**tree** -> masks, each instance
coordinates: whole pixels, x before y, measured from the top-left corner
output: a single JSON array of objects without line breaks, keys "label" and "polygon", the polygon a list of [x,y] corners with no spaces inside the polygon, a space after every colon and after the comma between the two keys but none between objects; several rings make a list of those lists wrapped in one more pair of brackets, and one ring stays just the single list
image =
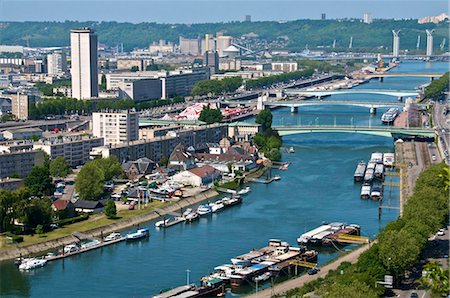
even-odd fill
[{"label": "tree", "polygon": [[103,171],[92,161],[85,164],[81,169],[75,180],[75,188],[79,195],[80,199],[87,200],[96,200],[102,193],[104,188],[104,184],[105,180]]},{"label": "tree", "polygon": [[137,66],[132,66],[130,69],[131,72],[135,72],[139,71],[139,67]]},{"label": "tree", "polygon": [[116,218],[117,214],[116,206],[114,201],[112,200],[108,200],[105,207],[105,216],[106,214],[107,218],[112,219]]},{"label": "tree", "polygon": [[92,163],[96,165],[103,173],[104,182],[105,181],[109,181],[115,176],[120,175],[123,171],[121,165],[116,156],[111,156],[107,158],[101,158],[93,160]]},{"label": "tree", "polygon": [[166,156],[162,156],[159,162],[159,165],[162,166],[166,167],[167,166],[169,162],[169,158]]},{"label": "tree", "polygon": [[102,90],[106,90],[107,88],[107,82],[105,74],[102,74],[100,88]]},{"label": "tree", "polygon": [[220,122],[223,120],[223,116],[220,110],[218,109],[210,109],[209,106],[205,106],[201,112],[199,118],[200,121],[203,121],[209,124]]},{"label": "tree", "polygon": [[39,235],[42,235],[44,233],[44,229],[43,225],[39,224],[38,224],[35,229],[35,233]]},{"label": "tree", "polygon": [[62,156],[59,156],[50,162],[50,164],[49,168],[51,176],[56,177],[65,178],[71,171],[70,165],[67,162]]},{"label": "tree", "polygon": [[18,221],[24,225],[25,230],[30,230],[36,229],[37,225],[42,225],[43,227],[47,227],[51,224],[53,213],[51,206],[51,201],[47,198],[34,198],[30,200],[24,200],[17,202],[14,206],[15,212],[17,213],[17,217]]},{"label": "tree", "polygon": [[13,213],[14,211],[13,206],[15,202],[15,199],[12,192],[6,190],[0,189],[0,232],[3,232],[11,230],[13,222],[14,215]]},{"label": "tree", "polygon": [[272,122],[273,116],[270,110],[262,110],[257,114],[255,122],[262,125],[262,128],[263,132],[265,131],[272,126]]},{"label": "tree", "polygon": [[443,268],[436,262],[428,262],[424,267],[425,275],[420,278],[419,282],[421,286],[431,288],[432,292],[441,296],[448,294],[450,292],[449,275],[449,270]]},{"label": "tree", "polygon": [[441,171],[441,173],[437,176],[442,179],[444,187],[445,190],[448,191],[450,186],[450,169],[446,166],[444,166]]},{"label": "tree", "polygon": [[52,177],[51,179],[49,168],[44,165],[40,166],[34,166],[31,171],[29,175],[25,179],[25,186],[28,187],[31,192],[31,195],[37,196],[46,195],[50,195],[54,191],[54,187],[52,183]]}]

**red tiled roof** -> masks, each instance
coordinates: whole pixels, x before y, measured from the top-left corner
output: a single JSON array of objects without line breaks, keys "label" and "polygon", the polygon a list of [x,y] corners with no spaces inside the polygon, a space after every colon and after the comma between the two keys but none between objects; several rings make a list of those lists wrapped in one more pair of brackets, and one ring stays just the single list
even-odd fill
[{"label": "red tiled roof", "polygon": [[61,210],[65,210],[69,202],[68,200],[63,200],[59,199],[57,200],[52,203],[55,208],[60,211]]},{"label": "red tiled roof", "polygon": [[219,171],[213,167],[208,165],[206,165],[201,167],[190,169],[189,171],[195,175],[201,177],[206,177],[214,173],[220,173],[220,171]]}]

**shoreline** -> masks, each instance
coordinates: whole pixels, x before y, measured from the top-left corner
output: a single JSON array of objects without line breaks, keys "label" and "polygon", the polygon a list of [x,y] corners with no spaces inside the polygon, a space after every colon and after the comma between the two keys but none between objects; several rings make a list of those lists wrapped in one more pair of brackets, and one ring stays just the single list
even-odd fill
[{"label": "shoreline", "polygon": [[[174,212],[182,208],[186,208],[193,205],[212,198],[218,196],[218,192],[212,189],[210,189],[195,196],[186,198],[172,202],[170,205],[159,208],[165,212],[164,214],[159,214],[154,210],[149,210],[149,213],[144,214],[121,221],[82,232],[84,234],[94,237],[99,237],[103,235],[133,227],[137,227],[141,224],[157,219],[170,212]],[[68,244],[69,244],[79,240],[71,234],[66,236],[26,246],[13,248],[8,248],[0,251],[0,262],[10,260],[22,256],[27,256],[32,255],[61,247]]]}]

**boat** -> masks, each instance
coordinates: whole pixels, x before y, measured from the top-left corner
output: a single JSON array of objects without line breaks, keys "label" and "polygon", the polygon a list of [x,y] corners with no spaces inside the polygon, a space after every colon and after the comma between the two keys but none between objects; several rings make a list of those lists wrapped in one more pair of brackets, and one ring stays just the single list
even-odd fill
[{"label": "boat", "polygon": [[374,178],[381,179],[381,181],[384,177],[384,165],[382,164],[377,164],[375,168],[374,174]]},{"label": "boat", "polygon": [[258,276],[253,279],[256,282],[263,282],[268,280],[272,275],[272,273],[271,272],[267,272],[263,274]]},{"label": "boat", "polygon": [[290,162],[286,162],[282,164],[279,168],[279,170],[287,170],[290,164]]},{"label": "boat", "polygon": [[250,192],[251,190],[252,189],[248,186],[244,188],[237,192],[238,195],[244,195]]},{"label": "boat", "polygon": [[344,223],[340,222],[334,222],[332,223],[324,224],[308,232],[301,235],[297,240],[299,245],[314,245],[318,246],[330,244],[330,239],[335,239],[334,234],[359,235],[360,229],[358,225],[348,225]]},{"label": "boat", "polygon": [[292,146],[288,148],[287,152],[290,153],[295,153],[295,151],[294,146],[293,148]]},{"label": "boat", "polygon": [[213,203],[209,203],[210,208],[211,206],[211,211],[214,213],[224,208],[225,206],[221,200],[219,200]]},{"label": "boat", "polygon": [[378,184],[373,186],[371,191],[370,196],[373,200],[381,200],[382,198],[383,188],[382,190],[382,185]]},{"label": "boat", "polygon": [[185,216],[185,218],[187,222],[191,222],[198,219],[199,217],[198,213],[196,211],[192,211],[192,212]]},{"label": "boat", "polygon": [[361,189],[361,191],[360,195],[361,199],[366,199],[370,198],[371,190],[371,185],[369,184],[364,184]]},{"label": "boat", "polygon": [[223,199],[222,200],[223,204],[227,207],[232,206],[238,204],[240,204],[242,202],[242,198],[238,195],[235,195],[231,197],[227,197]]},{"label": "boat", "polygon": [[386,124],[393,123],[395,119],[399,114],[399,109],[397,108],[391,108],[383,114],[381,118],[381,121]]},{"label": "boat", "polygon": [[355,182],[359,182],[363,181],[364,176],[366,168],[366,163],[363,161],[361,161],[357,166],[357,167],[354,174],[354,180]]},{"label": "boat", "polygon": [[212,213],[212,209],[209,205],[205,204],[200,205],[197,209],[197,212],[199,216],[204,216],[209,214]]},{"label": "boat", "polygon": [[90,248],[94,246],[96,246],[101,243],[99,240],[94,240],[87,242],[83,243],[80,245],[80,249],[86,249]]},{"label": "boat", "polygon": [[122,236],[120,233],[114,232],[110,234],[104,238],[104,240],[105,242],[110,241],[117,240],[123,237]]},{"label": "boat", "polygon": [[369,183],[373,180],[374,176],[374,170],[368,168],[365,173],[364,177],[364,181],[365,183]]},{"label": "boat", "polygon": [[278,181],[282,178],[278,175],[275,175],[273,178],[274,181]]},{"label": "boat", "polygon": [[193,210],[192,208],[188,208],[183,212],[182,216],[185,217],[190,214]]},{"label": "boat", "polygon": [[141,228],[143,229],[138,229],[136,232],[127,234],[126,236],[126,240],[129,241],[137,240],[140,239],[144,238],[149,237],[150,233],[148,228]]},{"label": "boat", "polygon": [[375,163],[383,163],[383,153],[377,152],[375,152],[371,154],[371,157],[370,162]]},{"label": "boat", "polygon": [[384,153],[383,158],[383,165],[386,167],[394,167],[395,159],[395,154],[393,153]]},{"label": "boat", "polygon": [[48,262],[46,261],[48,260],[44,259],[31,258],[24,262],[23,262],[19,265],[19,269],[22,270],[29,270],[42,267]]},{"label": "boat", "polygon": [[78,244],[70,244],[65,246],[64,245],[63,252],[65,254],[72,253],[76,252],[80,250],[80,248]]},{"label": "boat", "polygon": [[169,219],[163,219],[165,220],[161,220],[155,223],[155,227],[159,228],[160,227],[165,226],[169,221]]}]

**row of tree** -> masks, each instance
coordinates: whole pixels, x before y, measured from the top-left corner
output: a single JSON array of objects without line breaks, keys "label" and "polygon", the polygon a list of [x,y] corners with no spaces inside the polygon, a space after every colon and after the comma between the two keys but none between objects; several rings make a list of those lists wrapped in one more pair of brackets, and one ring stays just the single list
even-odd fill
[{"label": "row of tree", "polygon": [[[342,274],[331,273],[324,279],[320,280],[313,284],[309,284],[302,288],[293,289],[286,293],[286,297],[297,297],[313,291],[318,295],[325,297],[378,297],[384,293],[384,287],[376,286],[376,281],[381,280],[385,274],[390,274],[398,278],[407,270],[411,268],[417,261],[430,236],[435,233],[445,222],[449,215],[448,195],[450,180],[448,166],[443,163],[432,166],[423,172],[417,180],[413,195],[406,201],[403,216],[388,224],[378,237],[378,242],[360,256],[355,266],[345,263],[336,270]],[[446,294],[450,290],[447,278],[442,278],[442,274],[433,274],[439,276],[438,280],[428,281],[428,285],[439,295]]]},{"label": "row of tree", "polygon": [[432,81],[425,89],[425,97],[432,100],[437,101],[438,101],[445,98],[445,92],[449,92],[449,72],[447,72],[437,80]]},{"label": "row of tree", "polygon": [[192,95],[197,96],[201,96],[210,94],[212,95],[216,95],[235,92],[242,84],[242,78],[238,77],[232,77],[230,78],[225,78],[221,80],[205,80],[197,82],[194,86],[192,90]]},{"label": "row of tree", "polygon": [[79,195],[80,199],[87,200],[98,200],[104,192],[104,186],[105,182],[109,181],[116,176],[122,174],[122,168],[120,163],[114,155],[105,159],[103,158],[95,159],[87,163],[82,167],[75,180],[75,189]]},{"label": "row of tree", "polygon": [[314,73],[314,68],[309,67],[304,70],[286,73],[259,78],[260,79],[248,80],[246,82],[246,88],[251,89],[267,87],[277,83],[285,83],[289,82],[293,80],[298,80],[307,78],[311,77]]},{"label": "row of tree", "polygon": [[130,109],[134,108],[140,110],[178,103],[184,102],[184,97],[176,97],[172,99],[160,100],[154,100],[142,102],[136,102],[130,99],[116,100],[79,100],[72,98],[61,97],[61,98],[44,99],[44,101],[35,103],[29,106],[29,115],[31,119],[39,119],[43,117],[53,115],[76,114],[93,113],[91,112],[106,109]]}]

